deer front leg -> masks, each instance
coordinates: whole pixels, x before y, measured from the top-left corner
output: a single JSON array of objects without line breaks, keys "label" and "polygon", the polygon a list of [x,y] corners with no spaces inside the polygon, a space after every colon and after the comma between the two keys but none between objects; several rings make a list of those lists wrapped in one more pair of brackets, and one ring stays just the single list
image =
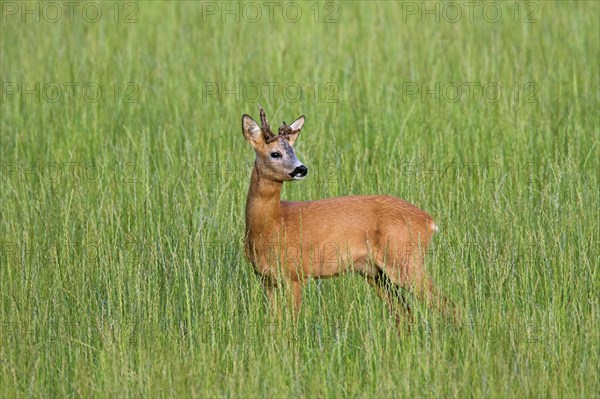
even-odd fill
[{"label": "deer front leg", "polygon": [[[270,305],[271,311],[275,314],[280,322],[282,319],[282,307],[278,302],[276,289],[278,288],[277,285],[268,279],[264,278],[262,280],[266,296]],[[302,298],[302,283],[298,281],[289,281],[287,285],[290,301],[293,308],[293,315],[294,319],[297,319],[301,308]]]},{"label": "deer front leg", "polygon": [[281,307],[277,304],[275,288],[276,289],[275,285],[270,279],[262,277],[262,281],[266,296],[269,303],[270,311],[271,309],[271,314],[277,315],[277,318],[280,322],[282,318]]},{"label": "deer front leg", "polygon": [[301,282],[297,281],[292,281],[291,286],[291,290],[294,309],[294,318],[297,319],[301,308],[302,298],[302,286]]}]

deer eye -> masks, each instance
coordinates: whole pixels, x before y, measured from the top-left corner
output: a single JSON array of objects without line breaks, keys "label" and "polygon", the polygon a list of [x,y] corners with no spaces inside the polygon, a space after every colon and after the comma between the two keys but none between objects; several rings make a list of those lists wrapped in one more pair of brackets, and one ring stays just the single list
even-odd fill
[{"label": "deer eye", "polygon": [[273,158],[279,158],[281,157],[281,153],[277,152],[273,152],[269,155]]}]

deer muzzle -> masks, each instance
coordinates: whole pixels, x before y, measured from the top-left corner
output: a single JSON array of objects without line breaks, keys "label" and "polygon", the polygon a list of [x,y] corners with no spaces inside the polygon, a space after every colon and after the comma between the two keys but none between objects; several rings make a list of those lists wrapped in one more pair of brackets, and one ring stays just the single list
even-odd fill
[{"label": "deer muzzle", "polygon": [[289,174],[292,178],[296,180],[300,180],[304,178],[307,174],[308,170],[305,165],[302,165],[295,168],[294,171]]}]

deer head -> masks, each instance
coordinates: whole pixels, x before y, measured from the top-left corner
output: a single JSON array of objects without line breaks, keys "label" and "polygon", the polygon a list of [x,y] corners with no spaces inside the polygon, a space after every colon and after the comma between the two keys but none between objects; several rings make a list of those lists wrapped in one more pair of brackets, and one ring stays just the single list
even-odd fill
[{"label": "deer head", "polygon": [[256,158],[255,163],[259,172],[262,176],[274,181],[280,182],[294,180],[301,180],[306,176],[308,169],[297,158],[293,146],[304,124],[305,117],[301,116],[288,126],[284,121],[276,136],[271,130],[264,109],[259,106],[262,127],[248,115],[244,114],[242,118],[242,128],[245,139],[253,146],[256,154]]}]

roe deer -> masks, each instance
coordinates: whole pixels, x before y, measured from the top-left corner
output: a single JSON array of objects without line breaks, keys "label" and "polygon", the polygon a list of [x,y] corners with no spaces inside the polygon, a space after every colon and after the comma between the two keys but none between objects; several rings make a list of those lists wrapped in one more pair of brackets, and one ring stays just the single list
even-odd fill
[{"label": "roe deer", "polygon": [[293,147],[306,119],[303,115],[288,126],[284,121],[276,136],[270,129],[264,110],[259,106],[262,127],[246,113],[242,118],[242,128],[245,139],[253,146],[256,156],[246,206],[245,252],[255,271],[261,277],[269,300],[273,302],[273,291],[282,281],[290,284],[296,315],[300,309],[302,289],[307,277],[319,278],[335,276],[349,270],[362,274],[386,303],[399,327],[403,316],[411,319],[410,307],[402,290],[413,291],[418,300],[424,300],[447,316],[448,300],[435,289],[429,276],[425,271],[423,255],[432,236],[437,229],[434,219],[424,211],[401,199],[386,195],[373,195],[347,196],[304,202],[279,201],[283,182],[303,179],[309,170],[297,158]]}]

